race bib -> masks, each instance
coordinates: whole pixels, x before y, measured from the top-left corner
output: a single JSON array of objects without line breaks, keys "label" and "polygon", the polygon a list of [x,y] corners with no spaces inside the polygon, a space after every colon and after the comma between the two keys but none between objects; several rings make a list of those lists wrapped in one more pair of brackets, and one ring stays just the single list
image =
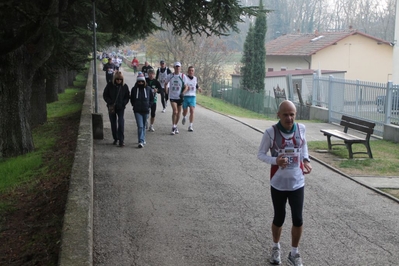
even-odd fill
[{"label": "race bib", "polygon": [[300,167],[300,162],[301,148],[287,148],[283,149],[279,149],[278,151],[278,155],[282,154],[284,155],[283,157],[287,158],[288,162],[288,164],[286,168],[290,168],[289,169]]}]

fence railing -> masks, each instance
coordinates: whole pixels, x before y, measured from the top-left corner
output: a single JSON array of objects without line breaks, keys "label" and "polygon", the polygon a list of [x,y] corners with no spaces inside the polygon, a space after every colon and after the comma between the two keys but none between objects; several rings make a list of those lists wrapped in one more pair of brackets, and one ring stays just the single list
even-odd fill
[{"label": "fence railing", "polygon": [[247,91],[237,87],[233,87],[231,80],[222,80],[218,83],[214,82],[212,85],[212,97],[219,98],[224,100],[232,104],[243,108],[249,110],[262,114],[268,115],[275,114],[277,107],[274,98],[270,95],[266,95],[263,93],[259,93]]},{"label": "fence railing", "polygon": [[[313,77],[313,84],[311,91],[312,105],[327,108],[329,113],[329,122],[339,123],[342,115],[346,115],[359,118],[376,123],[374,135],[383,136],[384,124],[390,124],[399,125],[399,85],[394,85],[392,82],[384,83],[362,82],[364,81],[339,79],[332,76],[328,77],[320,77],[315,74]],[[247,91],[240,88],[233,87],[231,80],[223,80],[212,85],[212,97],[220,98],[230,103],[255,112],[271,116],[276,115],[277,103],[273,95],[262,93],[256,93]],[[294,98],[292,94],[290,98]]]},{"label": "fence railing", "polygon": [[395,85],[391,82],[385,83],[378,83],[339,79],[332,77],[320,77],[314,74],[312,93],[312,105],[326,107],[329,111],[329,122],[339,122],[343,114],[364,119],[376,123],[375,134],[381,136],[383,135],[383,128],[384,124],[392,124],[399,125],[399,86]]}]

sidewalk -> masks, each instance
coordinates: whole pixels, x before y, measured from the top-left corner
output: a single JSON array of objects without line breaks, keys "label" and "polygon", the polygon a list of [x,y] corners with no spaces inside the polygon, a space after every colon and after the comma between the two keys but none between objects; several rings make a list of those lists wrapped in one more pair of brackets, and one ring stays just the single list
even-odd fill
[{"label": "sidewalk", "polygon": [[[342,172],[337,169],[332,169],[335,171],[353,180],[358,183],[371,189],[379,193],[391,198],[399,203],[399,199],[395,198],[388,194],[380,190],[384,188],[399,189],[399,176],[391,176],[387,177],[383,176],[349,176]],[[318,123],[304,122],[300,122],[306,125],[306,135],[307,141],[327,141],[326,137],[320,131],[320,129],[335,129],[342,130],[342,127],[338,125],[326,123]],[[255,119],[236,117],[231,116],[232,119],[239,121],[260,132],[263,133],[265,129],[275,124],[275,121],[268,121]],[[327,167],[331,168],[331,166],[315,157],[311,156],[312,159],[317,161]],[[356,134],[352,132],[351,134]]]}]

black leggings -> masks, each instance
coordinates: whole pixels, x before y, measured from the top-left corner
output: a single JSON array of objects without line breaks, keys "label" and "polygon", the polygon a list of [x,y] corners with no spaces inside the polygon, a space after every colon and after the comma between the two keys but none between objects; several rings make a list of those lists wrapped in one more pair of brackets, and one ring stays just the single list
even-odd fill
[{"label": "black leggings", "polygon": [[166,108],[166,104],[168,100],[168,95],[165,91],[165,89],[162,89],[161,93],[160,91],[161,97],[161,102],[164,110]]},{"label": "black leggings", "polygon": [[286,213],[286,206],[287,198],[291,208],[292,222],[294,226],[299,227],[303,225],[303,219],[302,215],[303,211],[304,195],[304,187],[298,189],[294,191],[280,191],[272,187],[271,188],[271,195],[273,203],[274,211],[274,215],[273,224],[278,227],[280,227],[284,224]]}]

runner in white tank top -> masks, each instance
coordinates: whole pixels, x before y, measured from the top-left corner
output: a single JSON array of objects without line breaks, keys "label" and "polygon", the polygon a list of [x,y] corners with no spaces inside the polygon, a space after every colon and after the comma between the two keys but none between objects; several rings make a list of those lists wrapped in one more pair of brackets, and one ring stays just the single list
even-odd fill
[{"label": "runner in white tank top", "polygon": [[190,66],[188,69],[187,78],[188,82],[187,87],[188,85],[188,89],[187,91],[184,95],[183,108],[183,115],[182,124],[184,125],[186,121],[186,117],[188,110],[189,109],[190,109],[190,113],[189,120],[190,123],[188,129],[189,133],[194,131],[193,126],[194,116],[194,112],[196,104],[196,95],[197,91],[202,92],[201,88],[198,85],[197,81],[197,77],[194,76],[195,70],[193,66]]},{"label": "runner in white tank top", "polygon": [[310,173],[312,169],[310,164],[307,145],[305,136],[306,130],[304,125],[295,123],[296,111],[295,105],[290,101],[285,100],[281,103],[277,114],[280,120],[277,124],[265,131],[258,151],[258,159],[266,163],[271,164],[270,185],[271,183],[271,196],[273,204],[274,214],[272,225],[272,231],[273,241],[270,260],[271,264],[281,264],[280,240],[283,226],[286,214],[286,204],[288,200],[291,210],[292,223],[291,234],[291,251],[288,256],[289,265],[303,265],[298,246],[302,234],[303,222],[304,187],[305,183],[304,178],[304,174]]}]

